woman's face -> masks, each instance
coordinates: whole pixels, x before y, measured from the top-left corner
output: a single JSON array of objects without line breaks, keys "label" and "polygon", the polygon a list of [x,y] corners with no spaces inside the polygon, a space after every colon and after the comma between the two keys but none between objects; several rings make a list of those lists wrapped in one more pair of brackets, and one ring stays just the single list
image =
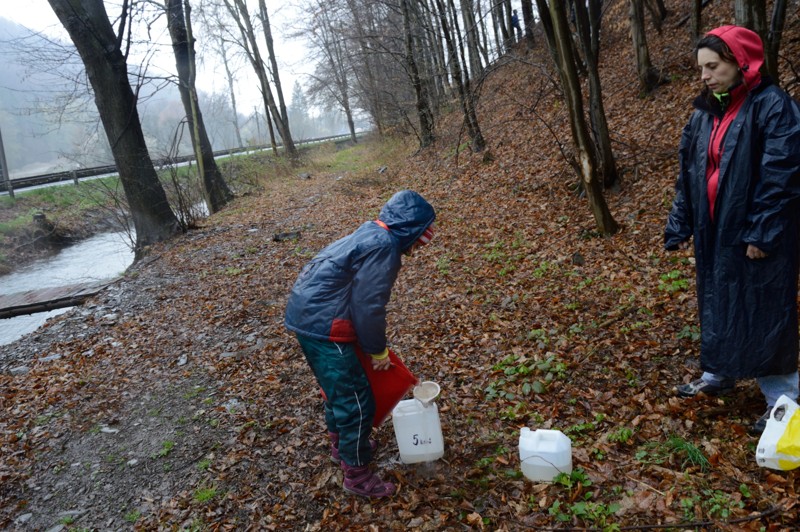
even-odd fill
[{"label": "woman's face", "polygon": [[738,78],[739,73],[739,69],[737,64],[725,61],[720,57],[718,53],[708,48],[700,48],[697,52],[697,59],[698,65],[701,71],[701,79],[712,92],[722,94],[726,93]]}]

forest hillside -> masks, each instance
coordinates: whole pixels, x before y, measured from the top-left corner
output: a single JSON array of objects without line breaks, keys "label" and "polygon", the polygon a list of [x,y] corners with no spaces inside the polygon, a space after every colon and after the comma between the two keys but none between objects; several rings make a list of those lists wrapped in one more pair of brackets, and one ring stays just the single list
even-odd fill
[{"label": "forest hillside", "polygon": [[[575,189],[577,177],[562,155],[572,150],[566,112],[541,34],[533,51],[518,49],[493,67],[481,87],[478,114],[488,149],[472,154],[457,112],[439,122],[435,146],[418,151],[415,138],[375,138],[337,153],[331,146],[307,179],[265,165],[263,192],[244,196],[185,235],[158,246],[91,303],[50,321],[44,328],[3,349],[0,368],[0,527],[15,529],[123,530],[458,530],[591,529],[793,530],[799,521],[800,475],[757,467],[749,426],[766,408],[755,382],[742,381],[732,393],[716,398],[676,399],[671,388],[698,376],[698,333],[692,255],[663,251],[663,227],[673,196],[678,140],[699,85],[687,24],[680,23],[689,1],[666,1],[670,13],[660,34],[648,27],[651,59],[671,80],[647,96],[640,96],[627,23],[627,1],[608,1],[602,33],[601,72],[605,103],[622,180],[604,194],[621,231],[610,237],[600,237],[585,199]],[[429,245],[405,260],[389,308],[389,342],[417,377],[440,383],[439,410],[445,442],[444,458],[418,466],[400,463],[391,421],[376,429],[378,469],[400,487],[392,500],[371,502],[343,492],[341,469],[330,461],[320,394],[294,338],[282,327],[286,298],[299,270],[320,248],[373,218],[390,195],[402,188],[418,189],[437,209],[437,235]],[[521,476],[517,443],[521,427],[559,429],[572,439],[573,472],[552,483],[534,483]],[[782,85],[799,95],[800,19],[790,14],[784,36]],[[732,2],[714,1],[703,10],[705,29],[733,22]],[[336,163],[344,157],[361,165],[362,171],[341,171]]]}]

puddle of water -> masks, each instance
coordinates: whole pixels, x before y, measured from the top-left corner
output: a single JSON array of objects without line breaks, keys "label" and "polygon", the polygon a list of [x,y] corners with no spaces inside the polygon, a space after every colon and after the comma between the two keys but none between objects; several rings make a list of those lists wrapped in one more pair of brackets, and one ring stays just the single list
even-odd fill
[{"label": "puddle of water", "polygon": [[[36,289],[109,279],[119,276],[133,261],[133,254],[124,233],[107,233],[95,236],[72,246],[63,249],[57,255],[34,262],[10,274],[0,277],[0,294],[8,294]],[[6,345],[40,327],[47,319],[69,310],[65,308],[56,310],[4,319],[0,319],[0,345]]]}]

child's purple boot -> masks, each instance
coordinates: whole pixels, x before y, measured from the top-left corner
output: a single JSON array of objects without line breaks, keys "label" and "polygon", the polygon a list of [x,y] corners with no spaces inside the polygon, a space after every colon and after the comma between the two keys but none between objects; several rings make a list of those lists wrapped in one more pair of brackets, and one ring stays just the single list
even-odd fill
[{"label": "child's purple boot", "polygon": [[370,470],[368,465],[358,466],[349,466],[342,461],[341,465],[344,472],[344,477],[343,486],[346,491],[363,497],[374,498],[384,498],[393,496],[397,488],[393,483],[382,481],[375,473]]}]

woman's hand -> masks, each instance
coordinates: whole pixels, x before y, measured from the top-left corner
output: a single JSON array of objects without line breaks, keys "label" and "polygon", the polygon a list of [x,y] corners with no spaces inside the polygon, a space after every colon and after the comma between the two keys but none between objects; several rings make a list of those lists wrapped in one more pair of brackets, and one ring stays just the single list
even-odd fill
[{"label": "woman's hand", "polygon": [[762,259],[768,256],[765,252],[755,246],[751,244],[748,244],[746,254],[747,257],[751,259]]}]

